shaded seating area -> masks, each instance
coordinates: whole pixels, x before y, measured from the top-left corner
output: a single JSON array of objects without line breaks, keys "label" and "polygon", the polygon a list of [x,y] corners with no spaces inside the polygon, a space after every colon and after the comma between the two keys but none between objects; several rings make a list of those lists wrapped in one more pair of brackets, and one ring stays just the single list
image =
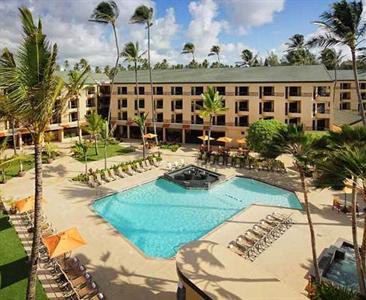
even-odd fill
[{"label": "shaded seating area", "polygon": [[245,259],[249,259],[250,261],[254,261],[259,254],[261,253],[283,234],[284,234],[287,229],[290,228],[293,222],[290,215],[285,215],[273,212],[273,213],[268,215],[264,218],[258,222],[250,229],[246,230],[243,234],[238,236],[235,240],[229,243],[228,248],[232,251]]}]

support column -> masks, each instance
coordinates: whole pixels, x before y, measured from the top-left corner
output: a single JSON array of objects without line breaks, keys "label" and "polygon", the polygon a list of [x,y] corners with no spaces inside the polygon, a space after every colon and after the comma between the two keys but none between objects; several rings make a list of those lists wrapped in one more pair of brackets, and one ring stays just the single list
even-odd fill
[{"label": "support column", "polygon": [[166,128],[163,127],[163,142],[166,142]]},{"label": "support column", "polygon": [[21,152],[23,145],[22,135],[20,132],[18,135],[18,143],[19,149]]},{"label": "support column", "polygon": [[62,129],[60,130],[58,130],[57,133],[57,139],[59,142],[63,142],[64,140],[64,130]]},{"label": "support column", "polygon": [[186,142],[186,130],[184,129],[182,129],[182,144],[185,144]]},{"label": "support column", "polygon": [[130,127],[128,124],[127,129],[127,138],[130,139]]}]

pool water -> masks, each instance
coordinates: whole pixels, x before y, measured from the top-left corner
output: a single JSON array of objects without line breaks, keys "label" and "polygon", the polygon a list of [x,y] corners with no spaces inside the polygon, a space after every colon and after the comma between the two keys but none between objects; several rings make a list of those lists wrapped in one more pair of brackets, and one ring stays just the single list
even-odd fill
[{"label": "pool water", "polygon": [[194,240],[198,239],[243,209],[254,203],[258,204],[279,206],[297,209],[302,209],[301,205],[294,193],[251,179],[236,177],[220,184],[209,190],[188,190],[176,184],[163,179],[159,179],[106,197],[94,202],[93,207],[95,211],[148,256],[163,258],[172,258],[182,245]]}]

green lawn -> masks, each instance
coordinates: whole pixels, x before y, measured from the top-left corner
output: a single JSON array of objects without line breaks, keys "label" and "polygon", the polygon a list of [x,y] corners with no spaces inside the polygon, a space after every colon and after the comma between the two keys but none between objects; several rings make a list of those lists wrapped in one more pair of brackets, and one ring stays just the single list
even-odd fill
[{"label": "green lawn", "polygon": [[[14,229],[7,220],[7,216],[0,213],[0,300],[21,300],[25,299],[28,271],[28,266],[26,262],[26,253]],[[46,300],[47,298],[43,289],[40,283],[37,284],[37,300]]]},{"label": "green lawn", "polygon": [[[135,150],[127,147],[123,147],[118,144],[109,144],[107,148],[107,157],[111,157],[125,154],[130,153],[134,151]],[[98,143],[98,155],[96,155],[95,146],[94,148],[94,143],[91,143],[89,148],[88,151],[88,161],[96,161],[104,159],[104,147],[103,143]],[[83,158],[75,157],[74,158],[81,162],[84,162]]]},{"label": "green lawn", "polygon": [[[14,162],[10,164],[5,168],[6,181],[18,175],[19,169],[19,164],[18,162]],[[23,163],[23,170],[26,171],[27,171],[34,168],[34,155],[30,154],[31,155],[26,155],[25,160]]]}]

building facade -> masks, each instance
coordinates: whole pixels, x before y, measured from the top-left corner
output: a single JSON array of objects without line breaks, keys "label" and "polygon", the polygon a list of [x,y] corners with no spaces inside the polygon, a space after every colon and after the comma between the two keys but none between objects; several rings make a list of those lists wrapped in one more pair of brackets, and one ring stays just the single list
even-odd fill
[{"label": "building facade", "polygon": [[[213,118],[212,137],[228,136],[235,139],[243,136],[251,124],[260,119],[277,119],[288,124],[303,124],[307,130],[326,130],[333,122],[333,80],[323,66],[290,66],[222,69],[203,69],[165,70],[153,71],[154,88],[151,92],[146,70],[138,72],[138,100],[137,98],[133,72],[123,72],[118,74],[111,98],[112,112],[112,121],[118,126],[116,133],[122,138],[139,138],[139,131],[133,121],[133,117],[140,112],[148,112],[147,128],[152,131],[153,104],[156,110],[157,131],[161,140],[169,142],[192,143],[199,142],[198,136],[202,135],[209,127],[208,121],[199,118],[199,111],[202,104],[202,93],[206,91],[209,86],[214,88],[223,98],[227,111]],[[153,103],[150,98],[153,93]]]}]

